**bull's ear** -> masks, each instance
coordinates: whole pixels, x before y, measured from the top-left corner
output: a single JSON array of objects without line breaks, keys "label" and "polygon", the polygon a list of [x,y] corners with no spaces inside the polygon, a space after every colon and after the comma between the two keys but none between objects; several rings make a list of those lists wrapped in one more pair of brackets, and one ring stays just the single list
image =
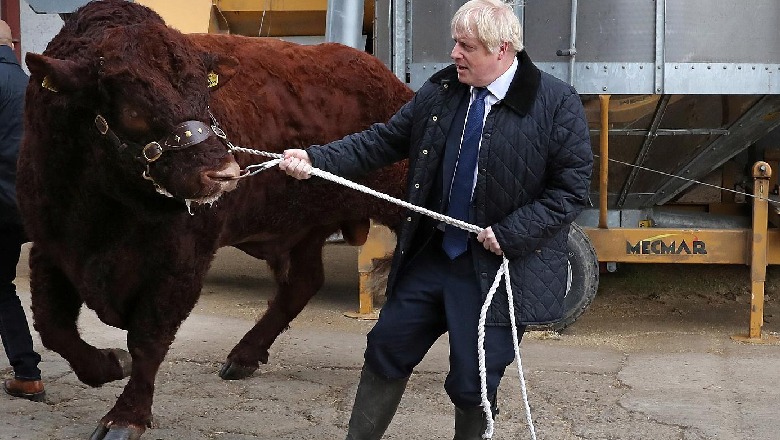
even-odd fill
[{"label": "bull's ear", "polygon": [[209,63],[208,84],[209,89],[214,90],[221,87],[235,75],[238,69],[240,63],[235,57],[227,55],[213,55]]},{"label": "bull's ear", "polygon": [[27,53],[25,60],[28,67],[31,73],[33,80],[40,81],[41,86],[54,92],[72,92],[88,86],[91,82],[88,66],[72,61],[53,58],[42,55],[31,53]]}]

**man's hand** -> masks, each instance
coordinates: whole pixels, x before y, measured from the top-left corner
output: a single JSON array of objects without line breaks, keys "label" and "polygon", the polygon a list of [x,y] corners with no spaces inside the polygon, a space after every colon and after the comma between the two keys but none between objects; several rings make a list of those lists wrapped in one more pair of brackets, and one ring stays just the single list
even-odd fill
[{"label": "man's hand", "polygon": [[491,227],[487,227],[480,232],[477,236],[477,240],[482,243],[485,249],[499,256],[503,255],[503,252],[493,232]]},{"label": "man's hand", "polygon": [[301,149],[284,150],[284,159],[279,164],[279,168],[284,171],[289,175],[300,180],[305,179],[309,179],[311,176],[312,163],[306,151]]}]

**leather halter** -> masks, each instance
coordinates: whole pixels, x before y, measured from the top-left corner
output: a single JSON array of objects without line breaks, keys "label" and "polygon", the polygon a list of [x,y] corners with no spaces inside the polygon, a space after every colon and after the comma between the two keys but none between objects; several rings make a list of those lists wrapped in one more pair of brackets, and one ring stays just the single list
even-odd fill
[{"label": "leather halter", "polygon": [[[102,115],[98,114],[95,119],[95,125],[100,134],[108,138],[120,153],[129,147],[138,152],[134,159],[147,166],[141,177],[149,181],[154,185],[156,192],[166,197],[175,198],[171,193],[155,181],[150,172],[150,165],[160,158],[164,152],[182,150],[205,141],[214,133],[213,128],[200,121],[194,120],[185,121],[174,128],[171,134],[160,140],[150,142],[143,146],[137,143],[123,142],[109,126],[107,121]],[[189,201],[184,201],[189,211]]]},{"label": "leather halter", "polygon": [[160,140],[150,142],[143,146],[135,143],[123,142],[109,126],[107,121],[102,115],[98,114],[95,119],[95,124],[98,130],[102,135],[107,136],[109,140],[119,151],[123,151],[129,147],[133,147],[133,150],[140,150],[135,158],[139,161],[148,165],[159,159],[164,152],[171,151],[181,150],[205,141],[212,135],[212,129],[206,124],[200,121],[194,120],[185,121],[175,127],[170,135]]}]

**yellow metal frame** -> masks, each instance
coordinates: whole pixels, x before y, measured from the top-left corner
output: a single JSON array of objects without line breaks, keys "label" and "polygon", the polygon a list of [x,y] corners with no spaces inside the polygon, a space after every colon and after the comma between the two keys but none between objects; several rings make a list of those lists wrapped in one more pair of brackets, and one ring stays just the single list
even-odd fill
[{"label": "yellow metal frame", "polygon": [[774,336],[762,335],[766,269],[768,264],[780,264],[780,232],[776,229],[768,229],[769,212],[768,197],[772,172],[768,163],[761,161],[753,165],[754,190],[752,229],[675,229],[653,228],[620,228],[608,229],[607,222],[607,184],[609,160],[608,135],[610,95],[600,95],[600,154],[599,217],[598,228],[583,228],[590,238],[600,262],[648,263],[743,264],[751,266],[751,299],[749,331],[747,335],[734,335],[733,340],[754,343],[778,343],[780,339]]},{"label": "yellow metal frame", "polygon": [[777,249],[778,246],[770,246],[770,243],[776,244],[778,234],[773,230],[768,230],[768,198],[771,175],[771,167],[765,162],[757,162],[753,167],[754,189],[753,216],[753,222],[751,246],[751,299],[749,331],[747,335],[736,335],[732,337],[736,341],[755,343],[778,343],[780,339],[776,336],[762,335],[765,285],[767,264],[776,263],[777,251],[769,253],[769,249]]},{"label": "yellow metal frame", "polygon": [[134,0],[138,3],[148,7],[154,10],[162,17],[168,25],[184,33],[207,33],[209,30],[209,22],[212,6],[212,0]]},{"label": "yellow metal frame", "polygon": [[391,257],[395,247],[395,234],[384,226],[372,224],[366,243],[360,247],[358,255],[359,289],[359,308],[357,312],[345,312],[345,316],[361,319],[377,319],[379,312],[374,306],[374,293],[371,287],[377,284],[372,278],[378,276],[373,271],[375,267],[375,260],[387,258]]},{"label": "yellow metal frame", "polygon": [[607,224],[608,183],[608,163],[609,157],[608,142],[609,138],[608,134],[609,124],[609,109],[610,95],[599,95],[601,116],[600,121],[600,150],[599,201],[599,228],[607,229]]},{"label": "yellow metal frame", "polygon": [[[209,32],[216,33],[231,33],[240,35],[270,37],[305,36],[324,36],[326,30],[327,0],[211,0],[213,7],[211,25]],[[373,30],[373,20],[375,12],[374,0],[364,0],[363,32],[368,33]]]},{"label": "yellow metal frame", "polygon": [[[721,264],[750,264],[749,245],[751,231],[747,229],[678,229],[656,228],[621,228],[608,229],[596,228],[584,228],[594,246],[599,261],[604,262],[635,263],[676,263]],[[776,233],[772,237],[780,245],[780,234]]]},{"label": "yellow metal frame", "polygon": [[766,162],[758,162],[753,166],[754,188],[753,219],[751,255],[751,299],[750,322],[748,339],[761,339],[761,330],[763,326],[763,314],[766,272],[766,267],[768,263],[768,229],[768,203],[767,198],[769,191],[769,181],[771,177],[771,169]]},{"label": "yellow metal frame", "polygon": [[269,12],[274,11],[282,11],[286,12],[301,11],[325,11],[327,8],[327,0],[212,0],[214,5],[223,11],[240,12],[252,12],[264,10]]}]

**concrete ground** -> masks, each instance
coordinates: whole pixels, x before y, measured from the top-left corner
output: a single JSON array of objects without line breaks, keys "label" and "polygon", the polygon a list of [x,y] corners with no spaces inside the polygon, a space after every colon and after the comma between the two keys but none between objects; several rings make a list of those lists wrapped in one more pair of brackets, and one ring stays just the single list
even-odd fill
[{"label": "concrete ground", "polygon": [[[750,294],[746,267],[628,266],[616,273],[603,275],[598,298],[582,318],[561,334],[541,332],[527,334],[522,345],[523,361],[537,437],[546,440],[588,439],[653,440],[775,440],[780,438],[778,370],[780,347],[775,345],[749,345],[731,341],[730,335],[747,331]],[[270,361],[247,380],[223,381],[216,375],[227,353],[252,324],[273,290],[264,265],[232,250],[220,250],[199,303],[182,328],[158,375],[154,407],[155,423],[143,439],[343,439],[358,379],[366,335],[373,323],[346,318],[341,313],[357,308],[356,249],[333,245],[327,247],[327,285],[273,346]],[[41,347],[36,335],[47,392],[46,403],[35,403],[0,395],[0,439],[87,439],[100,418],[113,404],[126,381],[91,389],[78,381],[60,356]],[[447,339],[441,338],[413,376],[386,439],[452,439],[453,411],[442,386],[447,369]],[[495,439],[529,439],[516,369],[512,368],[501,385]],[[86,339],[100,347],[125,347],[124,332],[101,324],[91,312],[85,311],[80,325]],[[775,280],[780,272],[769,272],[766,333],[775,336],[780,329]],[[29,287],[24,257],[16,281],[24,304],[29,306]],[[6,358],[0,357],[0,372],[11,375]]]}]

